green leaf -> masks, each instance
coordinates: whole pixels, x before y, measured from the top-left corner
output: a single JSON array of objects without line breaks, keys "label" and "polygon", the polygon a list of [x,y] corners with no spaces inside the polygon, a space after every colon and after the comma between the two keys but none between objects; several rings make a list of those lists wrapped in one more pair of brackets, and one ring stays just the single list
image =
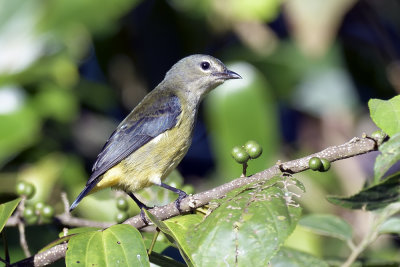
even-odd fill
[{"label": "green leaf", "polygon": [[304,227],[318,234],[332,237],[347,241],[352,239],[352,229],[350,225],[345,221],[339,217],[333,215],[327,214],[312,214],[304,217],[300,219],[299,224]]},{"label": "green leaf", "polygon": [[[95,227],[78,227],[76,228],[68,229],[67,235],[79,234],[92,231],[97,231],[102,229],[103,228]],[[63,231],[59,233],[59,238],[61,238],[65,236]]]},{"label": "green leaf", "polygon": [[170,229],[174,236],[174,240],[180,244],[180,246],[185,246],[186,244],[185,245],[186,236],[193,231],[193,227],[198,224],[203,220],[203,216],[201,215],[195,214],[191,214],[189,215],[181,216],[172,218],[168,220],[164,221],[165,225]]},{"label": "green leaf", "polygon": [[313,266],[326,267],[330,266],[326,262],[311,255],[310,254],[286,247],[282,247],[276,255],[272,259],[269,266],[278,267],[284,267],[288,266],[293,267],[308,267]]},{"label": "green leaf", "polygon": [[379,147],[379,151],[383,154],[378,155],[375,162],[374,171],[374,183],[378,183],[379,181],[389,169],[393,165],[400,160],[400,133],[396,133],[398,134],[393,135],[390,139]]},{"label": "green leaf", "polygon": [[152,262],[155,266],[170,267],[185,267],[188,266],[171,258],[167,256],[159,254],[159,253],[153,251],[149,256],[150,258],[151,264]]},{"label": "green leaf", "polygon": [[301,211],[300,207],[287,203],[284,197],[284,191],[280,188],[273,186],[257,185],[259,186],[247,187],[244,191],[240,191],[234,196],[230,195],[224,198],[225,201],[190,232],[186,238],[186,241],[193,259],[196,266],[266,266],[270,260],[278,250],[294,229],[299,218]]},{"label": "green leaf", "polygon": [[8,219],[12,214],[15,209],[18,205],[21,200],[21,198],[18,198],[16,199],[0,205],[0,232],[2,231]]},{"label": "green leaf", "polygon": [[364,208],[368,210],[373,210],[385,207],[391,203],[396,202],[400,200],[400,173],[397,173],[381,181],[380,183],[364,189],[358,193],[350,197],[346,197],[328,196],[327,200],[333,204],[352,209],[360,209]]},{"label": "green leaf", "polygon": [[372,119],[378,127],[382,129],[386,133],[390,136],[392,136],[396,133],[400,132],[400,96],[396,96],[389,100],[385,100],[373,99],[369,100],[368,105],[370,110],[370,114]]},{"label": "green leaf", "polygon": [[145,214],[167,237],[172,242],[176,244],[181,254],[188,266],[193,266],[193,260],[190,256],[190,250],[187,243],[185,241],[185,237],[188,233],[188,231],[192,231],[195,225],[202,220],[202,216],[196,214],[192,214],[183,216],[176,217],[164,222],[160,220],[146,210],[144,210]]},{"label": "green leaf", "polygon": [[68,248],[65,261],[67,266],[150,266],[148,257],[141,235],[137,229],[129,225],[119,224],[120,225],[115,225],[103,231],[95,231],[79,234],[71,238],[68,244]]},{"label": "green leaf", "polygon": [[400,217],[392,217],[387,220],[380,225],[378,231],[381,234],[395,234],[400,235]]},{"label": "green leaf", "polygon": [[38,253],[40,253],[50,249],[51,248],[62,243],[67,242],[72,238],[72,235],[66,235],[68,236],[64,236],[57,239],[51,242],[41,249],[40,249]]},{"label": "green leaf", "polygon": [[[163,233],[159,233],[159,234],[153,248],[152,252],[161,253],[168,247],[172,245]],[[145,247],[146,245],[147,251],[149,249],[154,237],[155,233],[153,232],[141,232],[144,241]]]}]

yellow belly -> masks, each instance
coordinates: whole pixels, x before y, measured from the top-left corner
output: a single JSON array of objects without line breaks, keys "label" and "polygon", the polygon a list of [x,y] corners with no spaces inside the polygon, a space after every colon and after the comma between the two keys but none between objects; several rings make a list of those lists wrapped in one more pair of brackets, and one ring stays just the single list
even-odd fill
[{"label": "yellow belly", "polygon": [[179,163],[186,153],[191,143],[191,137],[193,125],[192,118],[187,118],[179,121],[178,126],[171,129],[161,134],[137,150],[112,168],[105,172],[98,184],[93,188],[92,193],[104,188],[111,187],[131,192],[134,192],[154,184],[160,184]]}]

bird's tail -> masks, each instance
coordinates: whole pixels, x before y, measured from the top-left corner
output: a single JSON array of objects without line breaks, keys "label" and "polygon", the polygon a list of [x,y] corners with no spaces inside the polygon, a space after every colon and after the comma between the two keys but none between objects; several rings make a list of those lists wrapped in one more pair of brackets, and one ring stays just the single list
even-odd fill
[{"label": "bird's tail", "polygon": [[92,189],[99,181],[99,179],[96,179],[91,182],[92,183],[87,184],[85,188],[83,190],[78,196],[75,200],[70,207],[69,212],[70,210],[70,212],[76,208],[76,207],[80,202]]}]

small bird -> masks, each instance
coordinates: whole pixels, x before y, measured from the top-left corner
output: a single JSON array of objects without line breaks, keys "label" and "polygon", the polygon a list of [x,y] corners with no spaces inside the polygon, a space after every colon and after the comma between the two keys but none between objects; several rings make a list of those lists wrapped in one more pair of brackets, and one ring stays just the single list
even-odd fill
[{"label": "small bird", "polygon": [[163,183],[162,182],[179,163],[188,151],[191,141],[200,102],[208,92],[230,79],[241,79],[240,75],[228,69],[220,60],[208,55],[191,55],[180,60],[167,72],[163,81],[142,100],[120,124],[107,141],[94,164],[91,175],[85,187],[70,207],[71,212],[86,195],[110,187],[125,191],[136,203],[141,209],[148,208],[135,197],[133,193],[148,186],[157,185],[177,193],[179,196],[175,203],[178,209],[181,200],[187,196],[185,192]]}]

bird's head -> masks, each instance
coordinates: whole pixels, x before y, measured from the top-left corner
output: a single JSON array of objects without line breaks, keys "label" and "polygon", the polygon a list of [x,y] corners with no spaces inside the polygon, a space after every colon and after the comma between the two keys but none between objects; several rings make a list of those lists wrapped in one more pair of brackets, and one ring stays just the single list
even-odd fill
[{"label": "bird's head", "polygon": [[190,97],[195,96],[198,100],[202,99],[204,95],[219,85],[230,79],[241,79],[240,75],[228,69],[220,60],[208,55],[191,55],[180,60],[167,72],[164,81],[170,88],[173,87],[177,90],[183,92]]}]

